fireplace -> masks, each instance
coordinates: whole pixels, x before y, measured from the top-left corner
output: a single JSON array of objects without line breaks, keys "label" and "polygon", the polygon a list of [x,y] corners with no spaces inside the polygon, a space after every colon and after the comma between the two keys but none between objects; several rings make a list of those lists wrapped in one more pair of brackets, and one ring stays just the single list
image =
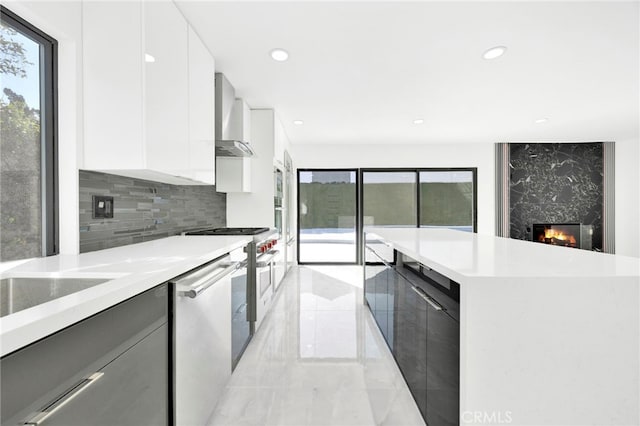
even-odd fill
[{"label": "fireplace", "polygon": [[579,223],[548,223],[546,224],[533,224],[532,229],[532,241],[537,242],[554,245],[591,250],[591,242],[592,226],[585,226]]}]

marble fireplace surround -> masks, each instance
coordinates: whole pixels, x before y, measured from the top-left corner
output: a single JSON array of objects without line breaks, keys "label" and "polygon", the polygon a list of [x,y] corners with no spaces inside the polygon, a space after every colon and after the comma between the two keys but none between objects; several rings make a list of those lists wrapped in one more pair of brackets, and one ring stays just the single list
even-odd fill
[{"label": "marble fireplace surround", "polygon": [[[595,142],[586,143],[519,143],[497,144],[496,151],[496,196],[498,212],[496,226],[497,235],[531,241],[533,223],[578,223],[593,227],[592,250],[613,252],[612,236],[605,231],[613,228],[613,223],[605,223],[613,218],[613,213],[608,215],[606,199],[612,196],[613,170],[612,158],[608,156],[606,151],[613,150],[613,143]],[[609,240],[605,243],[605,232]]]}]

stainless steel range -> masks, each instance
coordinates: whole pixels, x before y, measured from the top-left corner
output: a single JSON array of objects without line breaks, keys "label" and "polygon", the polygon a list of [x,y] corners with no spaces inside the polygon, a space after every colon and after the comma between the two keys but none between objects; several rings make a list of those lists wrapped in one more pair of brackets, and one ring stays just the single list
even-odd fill
[{"label": "stainless steel range", "polygon": [[[258,329],[270,307],[272,298],[275,291],[275,276],[274,261],[280,252],[276,247],[278,240],[278,230],[273,228],[261,227],[263,228],[215,228],[194,230],[183,233],[183,235],[196,236],[210,236],[241,235],[252,236],[253,240],[245,248],[248,260],[246,294],[242,294],[242,286],[236,286],[233,293],[233,299],[232,314],[237,315],[242,313],[248,305],[246,320],[250,325],[250,332],[251,336]],[[235,333],[234,341],[241,340]],[[241,350],[243,352],[245,344]]]}]

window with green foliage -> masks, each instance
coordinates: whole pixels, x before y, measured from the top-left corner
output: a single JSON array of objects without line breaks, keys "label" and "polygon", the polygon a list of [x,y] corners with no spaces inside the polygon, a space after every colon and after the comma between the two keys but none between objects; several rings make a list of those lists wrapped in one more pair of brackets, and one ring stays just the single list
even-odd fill
[{"label": "window with green foliage", "polygon": [[57,192],[55,114],[56,41],[2,6],[0,18],[0,261],[6,261],[51,255],[57,253]]}]

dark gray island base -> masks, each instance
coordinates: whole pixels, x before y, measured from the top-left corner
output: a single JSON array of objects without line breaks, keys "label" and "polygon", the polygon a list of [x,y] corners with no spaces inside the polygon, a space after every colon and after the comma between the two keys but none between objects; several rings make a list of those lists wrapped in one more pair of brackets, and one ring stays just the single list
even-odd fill
[{"label": "dark gray island base", "polygon": [[403,254],[391,249],[381,242],[372,241],[367,243],[365,251],[365,268],[364,299],[374,317],[377,324],[397,363],[427,425],[459,425],[460,390],[459,381],[460,344],[459,285]]}]

